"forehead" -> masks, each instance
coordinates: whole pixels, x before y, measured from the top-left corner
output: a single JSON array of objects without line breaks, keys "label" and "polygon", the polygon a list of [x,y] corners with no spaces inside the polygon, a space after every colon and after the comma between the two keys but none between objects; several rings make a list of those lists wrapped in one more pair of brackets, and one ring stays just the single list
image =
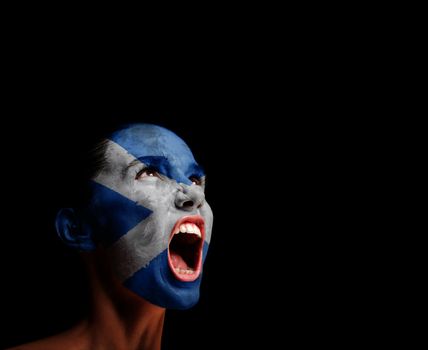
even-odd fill
[{"label": "forehead", "polygon": [[172,163],[194,163],[195,161],[191,151],[184,141],[172,132],[159,126],[148,124],[133,124],[117,131],[110,135],[109,139],[118,144],[125,149],[133,156],[138,159],[138,158],[154,156],[165,157]]}]

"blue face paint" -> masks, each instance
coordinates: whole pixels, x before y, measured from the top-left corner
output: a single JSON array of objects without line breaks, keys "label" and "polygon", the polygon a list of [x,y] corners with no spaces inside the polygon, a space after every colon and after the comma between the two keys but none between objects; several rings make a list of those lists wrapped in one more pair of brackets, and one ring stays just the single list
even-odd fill
[{"label": "blue face paint", "polygon": [[[130,200],[124,196],[96,182],[91,182],[93,196],[90,208],[92,216],[97,218],[97,228],[95,232],[100,232],[98,236],[94,237],[96,241],[101,241],[104,245],[109,246],[115,242],[152,213],[150,210]],[[114,214],[109,216],[109,213]]]},{"label": "blue face paint", "polygon": [[[185,309],[195,305],[199,298],[199,291],[201,280],[200,278],[191,282],[184,282],[177,280],[166,262],[168,258],[166,250],[152,260],[146,268],[141,269],[130,278],[125,281],[124,285],[147,299],[154,304],[166,307],[178,309]],[[203,251],[203,259],[204,261],[208,250],[208,244],[204,242]]]},{"label": "blue face paint", "polygon": [[[158,126],[146,124],[137,124],[118,131],[111,135],[111,140],[121,146],[136,158],[142,161],[147,160],[150,166],[152,164],[159,166],[159,170],[165,175],[178,182],[190,185],[191,181],[189,179],[195,172],[201,176],[202,171],[196,162],[188,146],[172,132]],[[144,143],[142,144],[142,138]]]},{"label": "blue face paint", "polygon": [[96,242],[105,246],[114,272],[123,285],[147,300],[161,307],[183,309],[193,306],[198,300],[202,269],[211,235],[212,222],[213,218],[211,209],[205,200],[203,184],[194,184],[190,178],[204,176],[203,170],[197,163],[187,145],[172,132],[158,126],[146,124],[134,124],[112,133],[106,152],[106,166],[93,180],[93,194],[88,210],[88,216],[92,218],[93,237]]},{"label": "blue face paint", "polygon": [[188,179],[192,176],[196,177],[201,178],[205,176],[205,174],[201,166],[200,166],[195,162],[190,162],[188,168],[181,171],[178,171],[174,164],[175,162],[170,162],[168,158],[163,156],[143,156],[138,158],[139,161],[147,165],[147,166],[155,168],[160,173],[170,178],[182,183],[189,184],[192,182]]}]

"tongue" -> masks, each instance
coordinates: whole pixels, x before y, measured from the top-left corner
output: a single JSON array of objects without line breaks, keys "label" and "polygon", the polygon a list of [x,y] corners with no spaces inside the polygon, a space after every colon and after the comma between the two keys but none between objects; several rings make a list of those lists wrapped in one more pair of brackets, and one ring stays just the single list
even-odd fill
[{"label": "tongue", "polygon": [[188,269],[188,265],[187,264],[180,255],[174,252],[170,252],[171,261],[173,266],[173,267],[183,269]]}]

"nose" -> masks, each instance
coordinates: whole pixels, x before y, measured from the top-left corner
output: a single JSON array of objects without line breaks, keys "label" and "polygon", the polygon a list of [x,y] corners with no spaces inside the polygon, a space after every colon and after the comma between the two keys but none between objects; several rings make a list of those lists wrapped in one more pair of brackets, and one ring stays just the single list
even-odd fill
[{"label": "nose", "polygon": [[180,184],[180,188],[177,192],[175,200],[175,206],[179,209],[187,211],[192,211],[202,206],[205,200],[205,197],[203,189],[200,186],[193,184],[190,186],[184,184]]}]

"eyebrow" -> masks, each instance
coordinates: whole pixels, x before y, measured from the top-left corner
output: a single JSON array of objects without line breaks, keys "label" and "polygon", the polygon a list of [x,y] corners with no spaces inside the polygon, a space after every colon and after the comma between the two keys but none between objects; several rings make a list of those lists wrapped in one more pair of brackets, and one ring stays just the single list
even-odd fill
[{"label": "eyebrow", "polygon": [[[163,156],[142,156],[131,161],[125,169],[125,173],[132,167],[141,163],[143,163],[150,167],[155,167],[157,171],[166,176],[170,177],[170,169],[172,168],[171,164],[167,158]],[[201,166],[195,163],[188,166],[187,172],[192,176],[196,176],[201,178],[205,176],[205,172]]]},{"label": "eyebrow", "polygon": [[141,163],[144,163],[145,165],[152,166],[159,168],[163,168],[164,169],[171,166],[170,165],[169,161],[166,157],[162,156],[143,156],[135,159],[129,163],[125,170],[126,171],[130,168]]},{"label": "eyebrow", "polygon": [[126,166],[125,171],[125,172],[129,170],[128,169],[132,167],[141,163],[138,159],[135,159],[132,161]]},{"label": "eyebrow", "polygon": [[192,164],[189,168],[188,170],[190,174],[201,178],[204,176],[205,176],[205,172],[203,168],[198,164]]}]

